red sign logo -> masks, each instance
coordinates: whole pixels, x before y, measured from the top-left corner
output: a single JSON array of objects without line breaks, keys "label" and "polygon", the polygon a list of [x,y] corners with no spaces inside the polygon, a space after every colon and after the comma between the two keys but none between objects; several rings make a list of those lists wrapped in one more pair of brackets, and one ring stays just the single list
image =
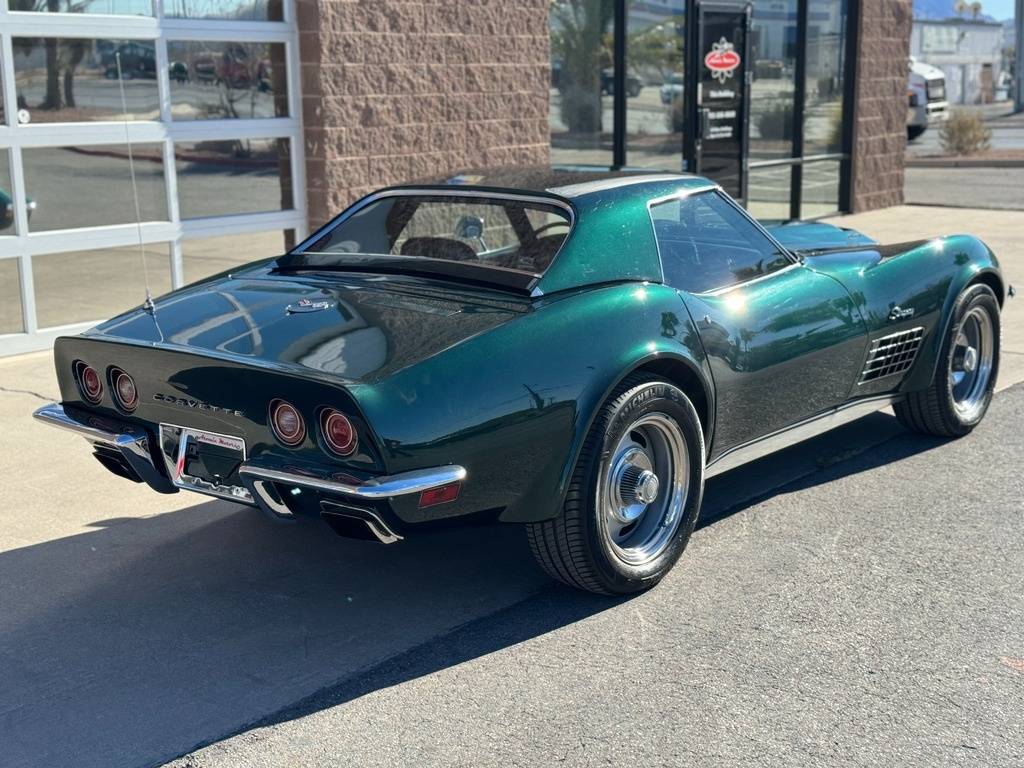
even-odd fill
[{"label": "red sign logo", "polygon": [[712,50],[708,52],[704,58],[704,65],[712,71],[712,76],[723,84],[727,78],[732,78],[734,70],[738,68],[741,62],[740,55],[735,51],[733,43],[729,41],[723,36],[718,42],[712,44]]}]

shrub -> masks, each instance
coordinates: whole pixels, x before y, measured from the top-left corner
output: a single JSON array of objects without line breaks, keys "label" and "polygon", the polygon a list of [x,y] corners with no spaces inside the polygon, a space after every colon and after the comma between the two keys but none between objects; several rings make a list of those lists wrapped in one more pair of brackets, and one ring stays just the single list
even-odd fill
[{"label": "shrub", "polygon": [[957,155],[967,155],[986,150],[990,147],[991,131],[978,115],[964,110],[954,110],[946,122],[940,127],[939,140],[943,150],[946,154]]},{"label": "shrub", "polygon": [[680,97],[675,97],[667,108],[665,114],[667,127],[671,132],[678,133],[684,131],[684,100]]},{"label": "shrub", "polygon": [[792,138],[793,108],[791,103],[784,101],[778,101],[757,116],[757,124],[760,137],[766,140],[788,140]]}]

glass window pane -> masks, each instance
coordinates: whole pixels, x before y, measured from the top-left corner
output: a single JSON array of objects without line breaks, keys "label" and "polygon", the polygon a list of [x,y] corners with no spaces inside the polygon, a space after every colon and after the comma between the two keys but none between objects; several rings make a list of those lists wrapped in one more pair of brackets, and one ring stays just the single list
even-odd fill
[{"label": "glass window pane", "polygon": [[270,231],[249,234],[214,237],[183,241],[181,245],[185,279],[189,284],[210,276],[251,262],[282,255],[289,248],[289,241],[293,239],[290,232]]},{"label": "glass window pane", "polygon": [[173,120],[186,120],[238,118],[246,119],[288,116],[284,44],[272,43],[185,41],[171,41],[167,43]]},{"label": "glass window pane", "polygon": [[288,139],[246,139],[176,143],[175,151],[181,218],[192,218],[241,213],[274,211],[293,208],[288,146]]},{"label": "glass window pane", "polygon": [[751,49],[754,62],[750,105],[750,158],[755,159],[774,159],[791,156],[792,150],[796,57],[797,49],[797,0],[774,0],[765,3],[760,0],[754,4],[752,24]]},{"label": "glass window pane", "polygon": [[19,273],[19,260],[15,258],[0,259],[0,334],[15,333],[23,332],[24,328],[22,314]]},{"label": "glass window pane", "polygon": [[648,4],[629,5],[627,21],[627,101],[626,136],[627,164],[631,166],[677,171],[682,167],[683,70],[685,26],[685,1],[670,0],[664,6]]},{"label": "glass window pane", "polygon": [[171,18],[218,19],[272,21],[283,21],[282,8],[283,0],[165,0],[164,7],[165,16]]},{"label": "glass window pane", "polygon": [[0,149],[0,237],[7,235],[16,235],[15,209],[11,191],[9,151],[5,149]]},{"label": "glass window pane", "polygon": [[151,0],[8,0],[10,10],[33,12],[46,12],[96,14],[107,14],[149,16],[153,16],[153,6]]},{"label": "glass window pane", "polygon": [[[38,325],[43,328],[108,318],[141,304],[145,298],[145,282],[139,246],[125,247],[33,256],[32,263]],[[169,248],[166,244],[146,245],[144,250],[151,294],[156,297],[170,290],[170,271]]]},{"label": "glass window pane", "polygon": [[610,166],[612,161],[612,107],[611,86],[613,11],[614,3],[604,0],[554,0],[549,17],[552,80],[550,89],[551,163],[556,164],[586,164]]},{"label": "glass window pane", "polygon": [[[30,230],[37,231],[131,223],[136,222],[127,145],[91,146],[23,149],[22,154],[27,194],[36,204],[30,223]],[[168,217],[162,159],[161,144],[132,144],[141,221],[166,221]]]},{"label": "glass window pane", "polygon": [[793,166],[780,166],[776,167],[750,169],[748,177],[748,196],[746,208],[751,215],[761,220],[788,220],[790,216],[790,207]]},{"label": "glass window pane", "polygon": [[810,0],[809,9],[806,79],[804,155],[841,152],[844,51],[846,32],[846,0]]},{"label": "glass window pane", "polygon": [[651,216],[663,268],[665,283],[690,292],[698,293],[725,287],[771,273],[788,265],[790,261],[761,230],[719,193],[711,192],[669,201],[651,207]]},{"label": "glass window pane", "polygon": [[[533,202],[490,199],[481,194],[476,201],[466,197],[449,197],[439,193],[431,196],[406,195],[383,198],[367,205],[320,236],[301,253],[288,257],[287,264],[322,265],[342,265],[375,261],[364,257],[386,255],[431,260],[470,262],[476,267],[493,267],[538,275],[548,268],[568,233],[570,222],[568,214],[559,207]],[[536,229],[532,228],[528,210],[532,211]]]},{"label": "glass window pane", "polygon": [[837,212],[839,208],[839,190],[840,160],[809,163],[803,166],[801,209],[801,218],[814,218]]},{"label": "glass window pane", "polygon": [[125,119],[126,115],[121,102],[117,63],[120,58],[128,120],[159,120],[154,41],[35,38],[13,38],[15,80],[18,104],[27,112],[31,122],[72,122]]}]

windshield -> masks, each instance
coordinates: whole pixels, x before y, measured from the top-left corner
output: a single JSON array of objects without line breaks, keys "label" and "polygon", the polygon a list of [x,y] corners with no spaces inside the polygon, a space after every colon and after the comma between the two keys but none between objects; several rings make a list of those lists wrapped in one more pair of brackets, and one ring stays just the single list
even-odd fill
[{"label": "windshield", "polygon": [[533,200],[480,196],[458,196],[439,193],[385,196],[369,203],[305,245],[302,250],[283,257],[278,263],[284,267],[356,267],[367,264],[366,256],[379,265],[383,257],[406,263],[413,258],[419,266],[429,268],[429,262],[460,262],[475,267],[486,267],[538,276],[547,269],[569,232],[570,218],[568,211],[560,205]]}]

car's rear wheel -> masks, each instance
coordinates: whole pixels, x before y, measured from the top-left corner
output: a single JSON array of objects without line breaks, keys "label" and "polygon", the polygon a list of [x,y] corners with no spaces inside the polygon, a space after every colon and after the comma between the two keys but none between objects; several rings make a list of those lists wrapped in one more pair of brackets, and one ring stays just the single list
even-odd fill
[{"label": "car's rear wheel", "polygon": [[623,594],[643,590],[656,584],[678,560],[694,528],[703,493],[704,445],[700,421],[694,407],[683,391],[665,380],[643,375],[629,376],[602,406],[582,448],[562,510],[555,519],[528,525],[528,538],[533,553],[544,570],[554,578],[581,589],[604,594]]},{"label": "car's rear wheel", "polygon": [[943,343],[935,373],[928,388],[908,394],[907,399],[894,406],[896,416],[904,426],[921,433],[947,437],[961,436],[970,432],[983,418],[991,401],[999,365],[1000,316],[998,302],[992,290],[987,285],[975,284],[965,290],[958,299],[949,333]]}]

